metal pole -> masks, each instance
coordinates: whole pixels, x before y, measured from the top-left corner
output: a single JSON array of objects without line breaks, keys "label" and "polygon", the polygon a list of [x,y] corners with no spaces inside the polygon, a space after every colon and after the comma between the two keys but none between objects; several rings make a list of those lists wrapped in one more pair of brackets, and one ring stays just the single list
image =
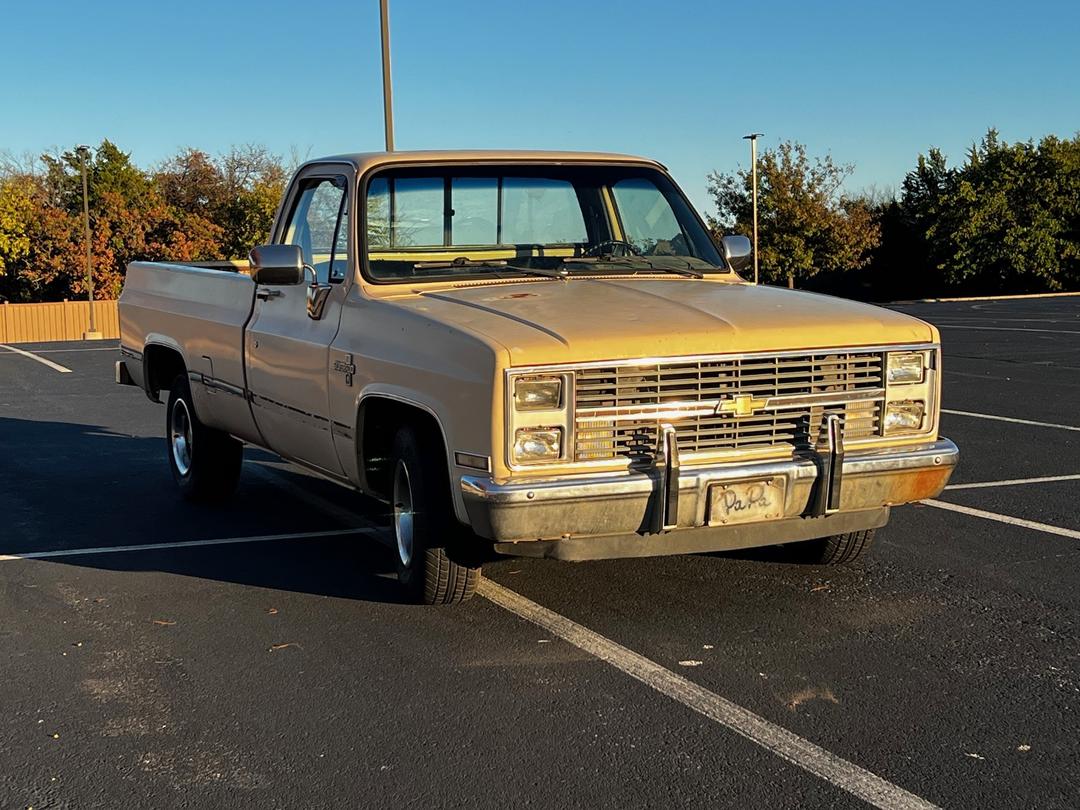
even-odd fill
[{"label": "metal pole", "polygon": [[84,221],[85,267],[88,293],[89,315],[89,333],[97,333],[94,308],[94,285],[92,273],[91,242],[88,206],[88,194],[86,156],[88,148],[80,146],[77,150],[80,156],[81,163]]},{"label": "metal pole", "polygon": [[380,0],[383,87],[386,152],[394,151],[393,107],[390,56],[390,38],[388,12],[389,0]]},{"label": "metal pole", "polygon": [[759,284],[758,234],[758,190],[757,167],[757,157],[756,140],[764,133],[751,133],[743,138],[751,141],[752,178],[752,212],[754,284]]},{"label": "metal pole", "polygon": [[751,140],[752,164],[752,186],[753,230],[754,280],[755,285],[759,283],[758,231],[758,193],[756,137]]}]

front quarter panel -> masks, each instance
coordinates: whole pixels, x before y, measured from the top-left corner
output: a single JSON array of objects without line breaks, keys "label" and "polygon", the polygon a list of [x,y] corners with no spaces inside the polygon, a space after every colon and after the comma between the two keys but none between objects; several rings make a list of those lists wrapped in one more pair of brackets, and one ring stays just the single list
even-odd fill
[{"label": "front quarter panel", "polygon": [[[497,458],[502,452],[502,434],[493,427],[501,424],[501,376],[509,355],[500,344],[463,329],[446,325],[391,301],[369,300],[354,286],[344,310],[338,335],[331,347],[330,368],[330,392],[332,419],[341,433],[338,437],[339,458],[349,478],[358,486],[364,485],[358,460],[362,436],[356,435],[358,409],[363,399],[377,395],[418,407],[434,416],[443,433],[455,509],[458,519],[467,521],[460,485],[461,476],[478,472],[454,465],[454,450]],[[335,370],[335,361],[348,362],[355,368],[350,382],[345,374]]]}]

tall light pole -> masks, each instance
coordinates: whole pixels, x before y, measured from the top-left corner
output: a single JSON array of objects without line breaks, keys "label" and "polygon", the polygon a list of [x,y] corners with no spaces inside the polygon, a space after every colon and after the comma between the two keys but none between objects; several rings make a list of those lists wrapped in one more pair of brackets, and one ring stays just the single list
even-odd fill
[{"label": "tall light pole", "polygon": [[388,12],[389,0],[380,0],[380,14],[384,108],[385,136],[386,152],[394,151],[393,111],[390,54],[390,38]]},{"label": "tall light pole", "polygon": [[83,333],[83,339],[96,339],[101,338],[101,333],[97,330],[96,325],[94,306],[94,285],[92,271],[91,240],[88,206],[87,158],[90,148],[86,145],[80,145],[75,148],[80,158],[81,167],[84,221],[85,269],[88,294],[89,318],[89,330]]},{"label": "tall light pole", "polygon": [[757,149],[756,144],[758,137],[764,136],[764,133],[750,133],[743,138],[751,141],[752,181],[752,208],[753,230],[753,255],[754,283],[759,284],[758,234],[758,190],[757,167]]}]

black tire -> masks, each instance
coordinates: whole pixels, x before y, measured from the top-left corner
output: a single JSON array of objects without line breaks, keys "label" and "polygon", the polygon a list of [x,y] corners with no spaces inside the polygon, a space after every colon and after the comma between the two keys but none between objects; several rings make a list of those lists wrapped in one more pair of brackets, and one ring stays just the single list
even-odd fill
[{"label": "black tire", "polygon": [[229,498],[235,490],[240,476],[243,454],[243,444],[226,433],[203,425],[199,420],[195,411],[187,374],[180,374],[172,383],[166,409],[166,453],[173,477],[183,497],[188,500],[203,502],[220,502]]},{"label": "black tire", "polygon": [[[459,603],[473,597],[481,576],[480,565],[467,560],[468,536],[453,516],[448,477],[439,437],[424,434],[406,425],[396,432],[392,449],[390,492],[394,514],[395,547],[399,580],[413,601],[431,605]],[[422,438],[428,439],[425,453]]]},{"label": "black tire", "polygon": [[818,565],[847,565],[865,557],[872,545],[875,535],[876,529],[868,529],[859,531],[840,534],[794,544],[791,549],[799,562]]}]

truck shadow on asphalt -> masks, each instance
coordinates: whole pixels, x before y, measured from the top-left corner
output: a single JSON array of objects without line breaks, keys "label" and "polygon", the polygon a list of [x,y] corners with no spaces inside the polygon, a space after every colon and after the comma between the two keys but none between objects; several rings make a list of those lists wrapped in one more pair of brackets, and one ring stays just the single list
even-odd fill
[{"label": "truck shadow on asphalt", "polygon": [[[352,528],[341,520],[353,511],[359,517],[354,525],[384,521],[373,501],[327,482],[278,466],[268,475],[250,474],[248,464],[277,458],[253,449],[246,454],[245,471],[234,498],[219,506],[188,504],[179,497],[169,471],[163,438],[126,435],[92,425],[0,417],[0,555],[330,531]],[[395,575],[395,560],[391,552],[368,534],[323,537],[45,558],[39,561],[116,571],[154,571],[258,587],[376,602],[400,603],[405,601]],[[332,516],[295,494],[298,488],[336,506]]]}]

